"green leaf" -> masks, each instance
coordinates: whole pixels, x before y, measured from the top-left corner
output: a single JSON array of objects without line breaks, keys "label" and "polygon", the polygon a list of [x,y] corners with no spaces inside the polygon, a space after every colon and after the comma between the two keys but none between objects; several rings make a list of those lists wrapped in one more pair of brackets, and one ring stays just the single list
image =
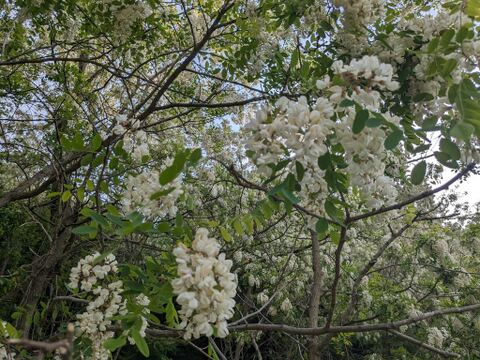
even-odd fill
[{"label": "green leaf", "polygon": [[97,228],[92,226],[83,225],[72,229],[72,233],[79,235],[87,235],[92,234],[97,232]]},{"label": "green leaf", "polygon": [[64,135],[66,134],[61,134],[60,139],[60,143],[65,150],[71,150],[72,148],[72,144],[70,140]]},{"label": "green leaf", "polygon": [[325,170],[329,168],[331,163],[331,156],[328,152],[323,155],[319,156],[318,161],[318,165],[321,170]]},{"label": "green leaf", "polygon": [[81,212],[82,215],[89,217],[93,220],[99,224],[104,226],[108,226],[109,224],[106,218],[100,214],[88,208],[83,208]]},{"label": "green leaf", "polygon": [[100,135],[100,134],[96,133],[92,139],[90,146],[90,149],[95,152],[96,151],[100,149],[102,144],[102,139]]},{"label": "green leaf", "polygon": [[134,330],[130,332],[130,335],[133,339],[138,349],[144,357],[149,357],[150,353],[148,346],[148,345],[145,340],[140,334],[138,330]]},{"label": "green leaf", "polygon": [[290,66],[292,69],[295,68],[298,63],[300,57],[300,53],[297,48],[297,50],[293,51],[291,58]]},{"label": "green leaf", "polygon": [[156,200],[162,197],[167,195],[176,189],[173,187],[167,189],[158,191],[149,196],[151,200]]},{"label": "green leaf", "polygon": [[284,168],[291,162],[291,159],[287,159],[280,161],[272,167],[274,173],[275,173]]},{"label": "green leaf", "polygon": [[296,161],[295,164],[297,176],[298,181],[302,181],[303,177],[304,177],[305,169],[302,164],[298,161]]},{"label": "green leaf", "polygon": [[433,154],[439,163],[447,167],[454,169],[458,169],[459,167],[458,163],[456,161],[452,160],[448,154],[442,152],[438,152],[438,151]]},{"label": "green leaf", "polygon": [[454,103],[457,96],[458,91],[459,87],[459,85],[458,84],[454,84],[450,86],[447,93],[449,102],[453,104]]},{"label": "green leaf", "polygon": [[448,46],[455,35],[455,31],[452,29],[446,29],[442,34],[440,38],[440,46],[444,48],[445,48]]},{"label": "green leaf", "polygon": [[93,191],[95,188],[94,184],[92,180],[88,179],[86,183],[86,188],[91,191]]},{"label": "green leaf", "polygon": [[254,231],[254,224],[253,219],[251,215],[246,215],[243,217],[243,221],[246,227],[246,230],[249,235],[252,235]]},{"label": "green leaf", "polygon": [[434,97],[432,94],[428,93],[419,93],[413,97],[413,101],[416,102],[426,101],[430,101],[434,99]]},{"label": "green leaf", "polygon": [[159,177],[159,181],[161,185],[164,185],[171,182],[172,181],[180,174],[181,171],[182,170],[172,166],[167,168],[161,173]]},{"label": "green leaf", "polygon": [[401,130],[397,129],[396,128],[385,140],[384,145],[387,150],[390,150],[395,148],[403,138],[403,133]]},{"label": "green leaf", "polygon": [[334,220],[339,223],[342,223],[343,221],[343,212],[339,209],[329,200],[327,200],[324,205],[326,213]]},{"label": "green leaf", "polygon": [[14,326],[7,322],[5,326],[5,329],[8,334],[9,337],[12,338],[16,338],[18,337],[18,333]]},{"label": "green leaf", "polygon": [[104,347],[111,352],[112,352],[119,348],[124,346],[126,343],[126,337],[122,336],[118,338],[111,338],[105,341],[103,344]]},{"label": "green leaf", "polygon": [[442,152],[448,154],[451,159],[455,160],[459,160],[461,156],[461,153],[457,145],[453,142],[443,137],[440,141],[440,145],[439,147],[441,151]]},{"label": "green leaf", "polygon": [[364,128],[368,119],[369,115],[369,111],[364,109],[362,109],[356,113],[352,128],[353,133],[356,134],[360,133]]},{"label": "green leaf", "polygon": [[81,151],[85,149],[83,138],[80,132],[77,131],[74,136],[74,137],[71,142],[72,148],[74,150]]},{"label": "green leaf", "polygon": [[100,154],[93,159],[92,164],[93,167],[97,167],[103,164],[104,160],[105,160],[105,156],[104,154]]},{"label": "green leaf", "polygon": [[338,231],[332,231],[330,234],[331,239],[334,244],[337,245],[339,244],[340,240],[340,232]]},{"label": "green leaf", "polygon": [[62,193],[61,200],[62,202],[66,202],[70,199],[71,195],[72,195],[70,190],[67,190]]},{"label": "green leaf", "polygon": [[411,180],[412,184],[417,185],[421,184],[426,174],[426,161],[422,161],[418,163],[417,163],[412,170],[411,176]]},{"label": "green leaf", "polygon": [[349,107],[355,105],[355,102],[349,99],[343,99],[339,104],[340,107]]},{"label": "green leaf", "polygon": [[189,162],[193,165],[195,165],[202,157],[202,150],[199,148],[195,148],[191,153],[189,158]]},{"label": "green leaf", "polygon": [[175,308],[173,303],[171,299],[170,299],[167,304],[166,309],[166,313],[167,325],[171,327],[175,327],[178,321],[178,315]]},{"label": "green leaf", "polygon": [[233,222],[233,226],[235,230],[235,231],[238,235],[242,236],[244,235],[244,231],[243,226],[240,220],[239,219],[235,219]]},{"label": "green leaf", "polygon": [[370,128],[374,128],[379,126],[382,125],[383,121],[380,119],[376,117],[372,117],[367,120],[365,125]]},{"label": "green leaf", "polygon": [[161,233],[165,233],[170,231],[170,226],[168,222],[160,222],[159,224],[158,222],[157,228],[156,226],[157,231]]},{"label": "green leaf", "polygon": [[293,193],[293,192],[285,188],[282,188],[280,192],[281,195],[288,201],[292,204],[296,204],[300,201]]},{"label": "green leaf", "polygon": [[319,234],[324,233],[328,230],[328,222],[325,218],[321,218],[317,220],[315,227],[316,232]]},{"label": "green leaf", "polygon": [[465,9],[465,13],[469,16],[478,19],[476,18],[480,18],[480,0],[467,0],[467,4]]},{"label": "green leaf", "polygon": [[83,203],[85,193],[85,189],[84,188],[80,188],[78,189],[77,190],[77,196],[81,203],[82,201]]},{"label": "green leaf", "polygon": [[171,166],[167,167],[159,176],[159,182],[162,186],[174,180],[183,170],[185,164],[187,160],[187,156],[189,152],[188,150],[186,151],[181,151],[177,153]]},{"label": "green leaf", "polygon": [[443,65],[441,69],[440,74],[444,77],[446,77],[455,69],[457,65],[457,61],[454,59],[448,59]]},{"label": "green leaf", "polygon": [[433,53],[438,46],[440,38],[433,38],[429,43],[427,46],[427,52],[429,53]]},{"label": "green leaf", "polygon": [[93,159],[93,154],[90,153],[82,157],[81,162],[81,166],[85,166],[91,163]]},{"label": "green leaf", "polygon": [[438,118],[433,116],[424,120],[422,124],[422,130],[427,131],[434,131],[438,130],[438,128],[437,124]]},{"label": "green leaf", "polygon": [[231,242],[233,239],[229,232],[227,231],[225,227],[221,226],[219,228],[222,236],[225,241],[227,242]]},{"label": "green leaf", "polygon": [[455,39],[458,43],[462,43],[465,39],[470,38],[472,38],[474,35],[471,29],[470,30],[471,24],[472,23],[468,23],[468,24],[462,26],[458,31]]},{"label": "green leaf", "polygon": [[458,139],[466,141],[469,141],[472,135],[475,131],[475,127],[473,125],[466,123],[462,122],[457,124],[450,130],[450,135]]}]

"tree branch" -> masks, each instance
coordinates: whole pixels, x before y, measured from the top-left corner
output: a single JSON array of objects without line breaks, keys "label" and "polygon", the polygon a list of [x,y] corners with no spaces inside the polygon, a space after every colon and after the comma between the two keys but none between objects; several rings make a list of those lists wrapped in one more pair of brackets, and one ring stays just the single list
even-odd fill
[{"label": "tree branch", "polygon": [[444,184],[436,188],[428,190],[411,198],[399,203],[386,207],[382,208],[366,213],[354,216],[351,217],[349,221],[350,223],[370,217],[376,215],[393,210],[400,209],[409,204],[420,200],[428,197],[436,193],[449,188],[451,185],[460,179],[469,172],[474,169],[476,163],[470,163],[462,170],[458,173],[451,179]]},{"label": "tree branch", "polygon": [[386,330],[390,333],[402,339],[435,353],[443,357],[461,357],[461,355],[457,353],[450,352],[439,349],[416,339],[406,335],[398,331],[394,330]]},{"label": "tree branch", "polygon": [[283,324],[263,324],[259,323],[238,325],[229,327],[229,331],[271,331],[284,332],[289,334],[313,336],[332,333],[361,332],[381,331],[395,329],[399,328],[400,326],[413,324],[428,319],[438,316],[450,314],[456,314],[474,311],[480,309],[480,304],[469,305],[460,307],[441,309],[421,314],[405,319],[387,323],[353,325],[324,327],[305,328],[292,326]]}]

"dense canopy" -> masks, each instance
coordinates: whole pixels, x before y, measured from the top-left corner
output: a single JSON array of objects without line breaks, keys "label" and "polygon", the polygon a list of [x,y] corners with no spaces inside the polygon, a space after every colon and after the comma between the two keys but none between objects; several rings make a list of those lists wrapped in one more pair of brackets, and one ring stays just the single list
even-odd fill
[{"label": "dense canopy", "polygon": [[474,184],[480,158],[480,0],[99,0],[0,0],[0,333],[0,359],[292,359],[480,359],[480,208],[459,201],[458,183]]}]

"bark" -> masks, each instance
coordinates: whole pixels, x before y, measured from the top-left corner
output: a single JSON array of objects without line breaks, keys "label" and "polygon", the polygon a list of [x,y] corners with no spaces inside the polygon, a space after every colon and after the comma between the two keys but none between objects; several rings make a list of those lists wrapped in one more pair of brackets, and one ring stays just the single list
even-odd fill
[{"label": "bark", "polygon": [[[314,328],[318,326],[319,311],[321,290],[324,274],[320,262],[320,247],[317,232],[311,231],[312,247],[313,282],[312,282],[310,299],[309,304],[309,327]],[[318,343],[318,337],[313,336],[309,340],[309,360],[321,360],[321,352]]]},{"label": "bark", "polygon": [[78,209],[66,204],[59,219],[59,230],[52,236],[53,242],[49,251],[45,254],[36,258],[32,263],[31,268],[31,276],[26,286],[20,305],[26,310],[21,318],[18,325],[22,330],[24,338],[28,338],[31,330],[33,317],[37,307],[38,303],[45,292],[53,274],[56,272],[56,268],[59,264],[64,259],[67,247],[71,244],[72,233],[71,232],[71,227],[78,215]]}]

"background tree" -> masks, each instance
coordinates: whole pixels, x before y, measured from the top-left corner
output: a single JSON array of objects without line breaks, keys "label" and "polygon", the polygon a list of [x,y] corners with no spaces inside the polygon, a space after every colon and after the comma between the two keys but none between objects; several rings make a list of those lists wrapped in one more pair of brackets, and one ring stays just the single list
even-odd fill
[{"label": "background tree", "polygon": [[[477,171],[480,131],[478,1],[253,1],[61,1],[1,1],[0,114],[0,244],[0,300],[0,358],[59,357],[68,358],[183,358],[250,359],[393,358],[478,357],[479,320],[478,215],[462,205],[448,189]],[[448,181],[439,182],[444,167],[457,171]]]}]

